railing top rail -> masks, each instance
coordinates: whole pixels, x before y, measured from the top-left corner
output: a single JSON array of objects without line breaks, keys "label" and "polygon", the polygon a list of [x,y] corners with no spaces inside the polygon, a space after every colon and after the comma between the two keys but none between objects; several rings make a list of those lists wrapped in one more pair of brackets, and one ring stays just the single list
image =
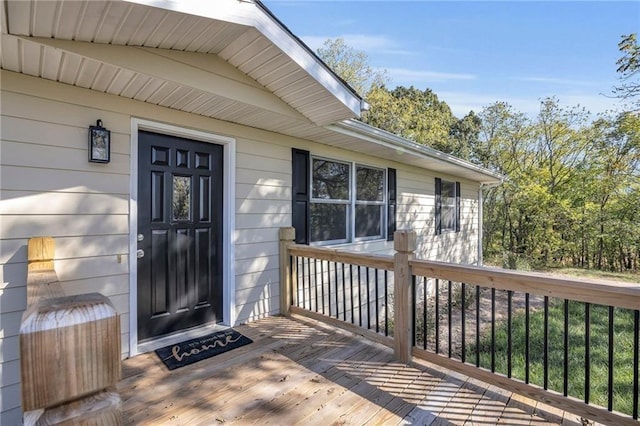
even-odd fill
[{"label": "railing top rail", "polygon": [[477,285],[504,290],[509,290],[590,303],[633,309],[640,309],[640,284],[598,281],[582,279],[571,279],[538,273],[524,272],[500,269],[422,260],[411,260],[410,264],[414,275],[436,278]]},{"label": "railing top rail", "polygon": [[325,260],[334,262],[350,264],[384,270],[393,271],[394,267],[394,261],[393,256],[383,255],[379,255],[364,253],[321,247],[294,244],[289,246],[289,253],[293,256],[309,257],[321,260]]}]

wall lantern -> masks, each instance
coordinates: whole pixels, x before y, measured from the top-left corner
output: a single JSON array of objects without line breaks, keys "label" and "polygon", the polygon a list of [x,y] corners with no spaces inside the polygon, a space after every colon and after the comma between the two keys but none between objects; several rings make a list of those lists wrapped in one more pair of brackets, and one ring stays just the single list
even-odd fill
[{"label": "wall lantern", "polygon": [[102,120],[98,119],[96,125],[97,126],[89,126],[89,161],[99,163],[108,163],[110,160],[110,131],[102,126]]}]

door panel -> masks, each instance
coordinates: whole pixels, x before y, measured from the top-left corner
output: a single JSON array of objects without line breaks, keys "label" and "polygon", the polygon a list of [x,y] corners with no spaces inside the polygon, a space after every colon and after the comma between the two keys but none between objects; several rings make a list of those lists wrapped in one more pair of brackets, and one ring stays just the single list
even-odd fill
[{"label": "door panel", "polygon": [[142,239],[137,246],[144,251],[144,257],[138,259],[138,336],[141,341],[207,323],[222,321],[223,316],[222,305],[223,286],[222,277],[223,146],[148,132],[140,131],[138,155],[138,232]]}]

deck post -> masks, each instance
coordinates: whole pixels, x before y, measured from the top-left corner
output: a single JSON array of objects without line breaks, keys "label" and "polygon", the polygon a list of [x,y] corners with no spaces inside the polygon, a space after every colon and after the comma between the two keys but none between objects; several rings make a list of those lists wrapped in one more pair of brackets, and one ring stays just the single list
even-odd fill
[{"label": "deck post", "polygon": [[407,230],[399,230],[394,233],[394,248],[396,252],[394,256],[394,324],[394,355],[402,362],[409,363],[412,358],[412,327],[413,329],[412,316],[413,293],[412,291],[412,272],[409,263],[414,258],[414,254],[416,247],[416,235],[415,231]]},{"label": "deck post", "polygon": [[280,251],[280,314],[288,316],[290,313],[290,307],[292,303],[292,282],[291,265],[288,247],[294,243],[295,239],[295,228],[291,227],[284,227],[279,229]]}]

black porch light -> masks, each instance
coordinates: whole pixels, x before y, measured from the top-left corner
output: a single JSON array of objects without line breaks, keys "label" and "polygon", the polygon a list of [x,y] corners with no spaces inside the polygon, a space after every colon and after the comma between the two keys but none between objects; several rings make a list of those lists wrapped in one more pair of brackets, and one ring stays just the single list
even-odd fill
[{"label": "black porch light", "polygon": [[89,145],[88,149],[90,162],[103,163],[108,163],[110,160],[110,131],[103,127],[102,120],[98,119],[96,125],[89,127]]}]

